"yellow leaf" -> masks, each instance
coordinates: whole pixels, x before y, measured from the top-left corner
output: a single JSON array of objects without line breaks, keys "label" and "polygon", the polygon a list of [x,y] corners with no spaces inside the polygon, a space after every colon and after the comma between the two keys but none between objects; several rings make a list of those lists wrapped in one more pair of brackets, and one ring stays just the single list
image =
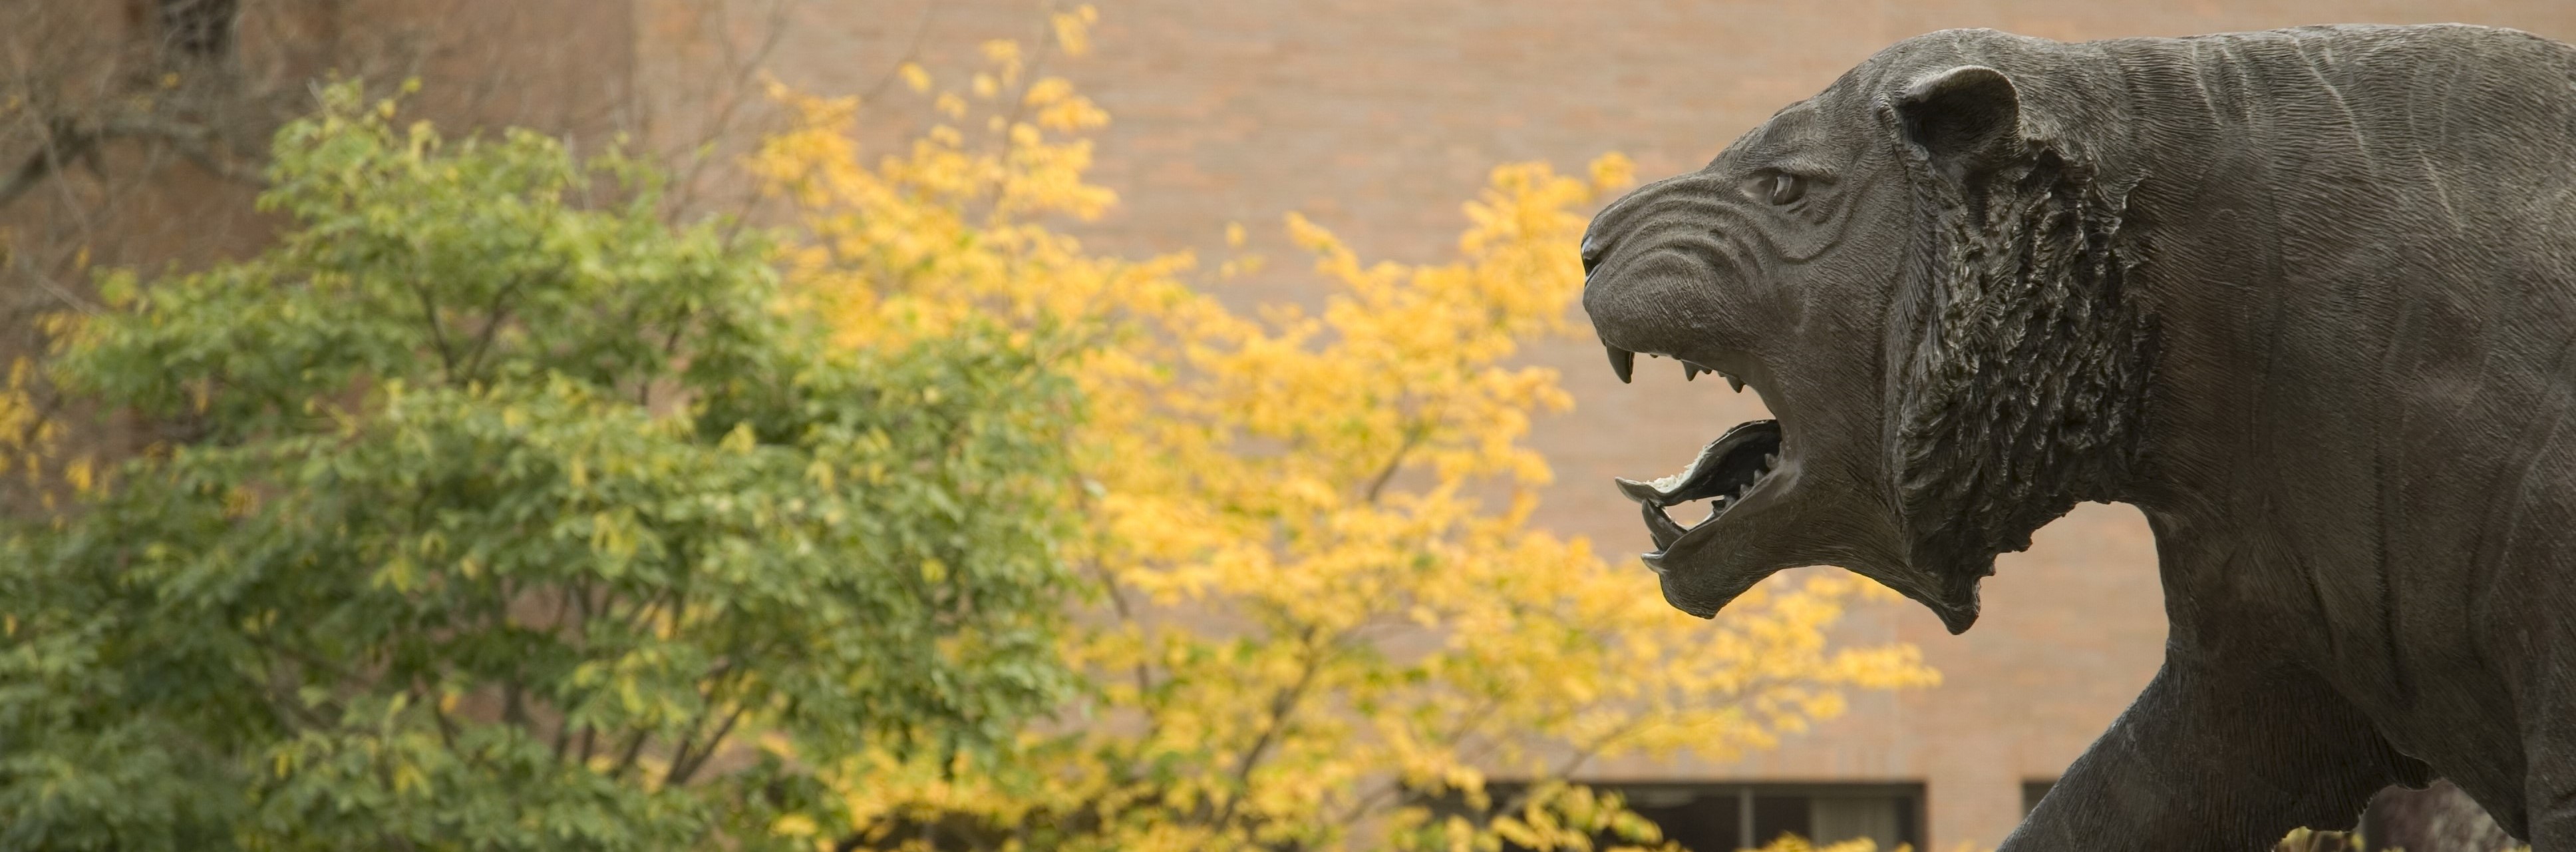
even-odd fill
[{"label": "yellow leaf", "polygon": [[791,814],[779,818],[773,822],[770,829],[771,833],[780,836],[801,838],[814,836],[820,833],[820,827],[811,817],[801,814]]},{"label": "yellow leaf", "polygon": [[1090,46],[1088,27],[1096,18],[1096,10],[1087,4],[1072,12],[1058,13],[1051,16],[1051,22],[1058,45],[1070,57],[1081,57],[1089,52]]}]

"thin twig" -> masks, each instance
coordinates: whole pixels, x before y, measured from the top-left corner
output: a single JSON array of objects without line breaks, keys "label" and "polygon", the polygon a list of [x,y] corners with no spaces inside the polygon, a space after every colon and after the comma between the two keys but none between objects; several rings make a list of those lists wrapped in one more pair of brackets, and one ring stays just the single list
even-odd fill
[{"label": "thin twig", "polygon": [[234,161],[218,153],[213,146],[216,133],[205,125],[173,122],[149,115],[131,115],[114,118],[103,123],[97,134],[102,139],[137,139],[163,142],[180,155],[207,172],[220,178],[253,187],[264,187],[267,183],[260,167]]},{"label": "thin twig", "polygon": [[1376,505],[1384,489],[1399,470],[1410,452],[1419,446],[1428,433],[1428,428],[1407,429],[1400,445],[1377,474],[1373,477],[1364,494],[1364,503]]},{"label": "thin twig", "polygon": [[725,738],[749,709],[748,704],[737,707],[707,739],[692,759],[688,757],[688,747],[684,742],[682,751],[675,755],[674,762],[664,781],[664,787],[670,787],[685,784],[712,756]]},{"label": "thin twig", "polygon": [[12,171],[6,182],[0,182],[0,207],[5,207],[35,187],[56,171],[67,150],[77,157],[77,150],[95,145],[95,137],[88,134],[70,133],[57,144],[46,144],[33,153],[16,169]]},{"label": "thin twig", "polygon": [[[1320,651],[1314,644],[1315,629],[1310,626],[1299,637],[1299,647],[1306,651],[1298,677],[1293,683],[1274,694],[1264,728],[1252,745],[1239,760],[1233,774],[1238,787],[1248,787],[1250,776],[1266,752],[1285,731],[1288,717],[1299,704],[1321,668]],[[1246,796],[1240,791],[1227,800],[1212,824],[1220,828],[1230,821],[1239,804]]]},{"label": "thin twig", "polygon": [[[755,72],[759,71],[783,39],[788,29],[787,20],[790,0],[773,0],[762,41],[748,59],[732,62],[734,74],[730,95],[717,98],[720,104],[713,118],[709,120],[699,142],[690,147],[692,162],[679,181],[679,195],[667,206],[674,215],[693,205],[700,177],[713,158],[704,154],[722,137],[727,135],[735,116],[746,97],[744,92]],[[731,40],[725,39],[726,51],[731,53]]]},{"label": "thin twig", "polygon": [[497,290],[486,310],[486,323],[479,333],[467,363],[466,376],[469,381],[480,372],[480,366],[487,349],[499,330],[508,321],[508,308],[502,303],[518,289],[524,278],[515,277]]},{"label": "thin twig", "polygon": [[433,336],[433,342],[440,356],[445,376],[452,382],[456,376],[456,366],[455,357],[446,338],[437,308],[426,287],[415,279],[407,284],[416,296]]},{"label": "thin twig", "polygon": [[612,780],[622,780],[625,776],[639,761],[642,748],[649,738],[647,730],[640,728],[630,733],[627,743],[622,747],[618,764],[610,774]]},{"label": "thin twig", "polygon": [[[38,284],[41,290],[67,306],[86,314],[98,314],[103,307],[64,286],[50,276],[45,274],[32,263],[26,261],[24,256],[7,252],[5,247],[0,247],[0,256],[6,256],[12,265],[17,267],[19,272]],[[0,201],[0,206],[5,206],[6,201]]]},{"label": "thin twig", "polygon": [[941,5],[942,0],[928,0],[916,20],[903,52],[892,65],[858,96],[862,103],[872,100],[898,77],[903,66],[917,61],[920,47],[932,18]]}]

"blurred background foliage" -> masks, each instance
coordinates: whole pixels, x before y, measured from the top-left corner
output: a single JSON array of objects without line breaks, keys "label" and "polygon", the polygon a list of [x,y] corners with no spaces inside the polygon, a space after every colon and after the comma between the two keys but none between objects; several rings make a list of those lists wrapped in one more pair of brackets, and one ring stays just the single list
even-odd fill
[{"label": "blurred background foliage", "polygon": [[[1670,847],[1615,795],[1575,781],[1603,757],[1757,750],[1842,710],[1844,694],[1935,683],[1910,646],[1835,646],[1826,631],[1871,585],[1839,574],[1765,587],[1710,623],[1673,613],[1623,565],[1529,523],[1548,464],[1521,442],[1532,419],[1569,404],[1552,373],[1513,361],[1526,341],[1567,331],[1582,211],[1630,180],[1616,155],[1569,176],[1537,163],[1497,167],[1450,260],[1413,265],[1366,261],[1311,221],[1284,222],[1324,301],[1233,310],[1208,295],[1262,258],[1114,257],[1086,251],[1074,235],[1118,200],[1083,176],[1105,111],[1043,68],[1087,51],[1090,9],[1051,11],[1041,40],[989,42],[981,70],[947,81],[906,63],[867,109],[921,109],[923,132],[895,150],[863,151],[850,132],[863,104],[769,85],[765,133],[714,120],[677,147],[574,145],[572,128],[633,127],[634,111],[552,122],[440,100],[508,76],[424,61],[419,96],[325,79],[334,62],[198,66],[186,19],[90,90],[25,83],[7,119],[45,114],[0,209],[84,228],[13,228],[0,241],[17,282],[0,427],[10,486],[0,556],[0,848],[1592,849]],[[208,177],[242,187],[181,215],[233,223],[211,244],[121,239],[120,217],[167,222],[132,199]],[[305,27],[291,2],[151,7]],[[707,163],[749,176],[739,197],[698,192]],[[483,129],[452,139],[401,113],[416,107]],[[757,51],[727,66],[756,82]]]},{"label": "blurred background foliage", "polygon": [[25,519],[6,540],[0,584],[0,844],[18,848],[655,848],[782,845],[769,822],[811,809],[824,786],[797,751],[957,755],[991,750],[1071,685],[1051,646],[1068,577],[1057,552],[1071,386],[1001,334],[965,329],[896,347],[826,347],[818,330],[779,313],[765,246],[714,226],[664,226],[653,171],[616,155],[578,161],[551,138],[525,133],[455,145],[338,85],[315,115],[280,130],[261,205],[294,222],[266,253],[146,284],[116,273],[99,286],[109,311],[71,323],[47,368],[59,389],[153,438],[140,453],[111,462],[69,461],[71,490],[51,517]]},{"label": "blurred background foliage", "polygon": [[[922,849],[1531,848],[1656,847],[1657,830],[1610,795],[1570,782],[1597,758],[1685,751],[1728,757],[1840,712],[1844,690],[1926,686],[1936,679],[1909,646],[1832,647],[1824,633],[1854,596],[1884,592],[1840,575],[1764,588],[1712,624],[1678,614],[1635,584],[1632,572],[1529,523],[1547,463],[1521,443],[1532,418],[1568,405],[1552,371],[1512,363],[1523,341],[1567,331],[1584,210],[1629,181],[1625,159],[1607,155],[1573,178],[1536,163],[1499,166],[1466,213],[1455,260],[1421,265],[1363,261],[1325,230],[1295,215],[1284,224],[1327,294],[1319,310],[1273,303],[1248,313],[1228,309],[1209,293],[1258,257],[1117,259],[1087,253],[1068,232],[1115,200],[1085,180],[1091,130],[1109,118],[1062,78],[1031,73],[1045,59],[1082,53],[1089,10],[1057,13],[1049,43],[987,42],[985,67],[946,85],[915,65],[899,72],[940,119],[908,147],[870,158],[851,138],[861,104],[776,90],[800,120],[765,140],[748,167],[793,208],[798,240],[784,258],[793,298],[852,345],[929,338],[986,322],[1016,329],[1080,386],[1085,414],[1069,443],[1083,501],[1067,553],[1096,593],[1065,631],[1061,646],[1091,686],[993,772],[970,773],[869,752],[840,758],[836,780],[865,845]],[[1487,777],[1545,780],[1499,801],[1485,790]]]}]

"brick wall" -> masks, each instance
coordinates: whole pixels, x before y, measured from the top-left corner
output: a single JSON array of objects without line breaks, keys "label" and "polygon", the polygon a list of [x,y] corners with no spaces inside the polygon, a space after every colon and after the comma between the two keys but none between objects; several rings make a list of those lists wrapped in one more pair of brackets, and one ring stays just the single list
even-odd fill
[{"label": "brick wall", "polygon": [[[1740,0],[1224,0],[1101,0],[1097,55],[1051,67],[1096,97],[1117,119],[1102,139],[1097,179],[1123,194],[1122,208],[1088,232],[1091,246],[1132,253],[1193,249],[1215,257],[1226,221],[1245,221],[1275,269],[1228,294],[1238,300],[1314,297],[1273,225],[1284,211],[1301,210],[1345,236],[1365,257],[1441,259],[1464,220],[1458,209],[1496,162],[1540,158],[1570,169],[1604,150],[1630,153],[1647,179],[1697,167],[1735,136],[1893,40],[1944,27],[1986,26],[2059,39],[2185,34],[2310,23],[2464,21],[2520,27],[2557,38],[2576,38],[2576,5],[2557,0],[2462,2],[1875,0],[1805,4]],[[1873,607],[1850,618],[1849,636],[1914,641],[1947,677],[1942,688],[1896,696],[1857,696],[1849,714],[1771,752],[1724,764],[1688,756],[1603,766],[1604,777],[1925,781],[1929,836],[1938,848],[1996,843],[2021,816],[2021,781],[2052,777],[2117,714],[2158,665],[2164,628],[2150,538],[2138,513],[2125,507],[2088,506],[2041,532],[2031,552],[2006,556],[1986,586],[1985,617],[1967,636],[1953,637],[1912,603]],[[1533,440],[1554,462],[1559,481],[1547,491],[1542,522],[1615,554],[1645,545],[1631,506],[1606,487],[1610,477],[1669,473],[1723,426],[1762,415],[1754,399],[1659,368],[1626,387],[1615,382],[1589,339],[1542,344],[1529,359],[1562,370],[1579,408],[1538,424]],[[978,40],[1037,33],[1034,0],[891,0],[807,4],[772,63],[782,78],[815,91],[850,92],[874,87],[909,49],[936,70],[966,68]],[[884,140],[907,130],[896,121],[874,130]]]}]

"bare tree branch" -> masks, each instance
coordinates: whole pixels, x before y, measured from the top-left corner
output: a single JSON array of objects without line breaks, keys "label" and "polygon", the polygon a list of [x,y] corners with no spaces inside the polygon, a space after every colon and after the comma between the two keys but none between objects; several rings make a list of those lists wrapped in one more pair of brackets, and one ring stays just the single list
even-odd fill
[{"label": "bare tree branch", "polygon": [[100,139],[132,139],[164,143],[185,159],[214,176],[255,188],[264,187],[266,182],[261,165],[250,163],[215,150],[219,134],[207,125],[173,121],[157,116],[146,114],[119,117],[106,122],[97,134]]}]

